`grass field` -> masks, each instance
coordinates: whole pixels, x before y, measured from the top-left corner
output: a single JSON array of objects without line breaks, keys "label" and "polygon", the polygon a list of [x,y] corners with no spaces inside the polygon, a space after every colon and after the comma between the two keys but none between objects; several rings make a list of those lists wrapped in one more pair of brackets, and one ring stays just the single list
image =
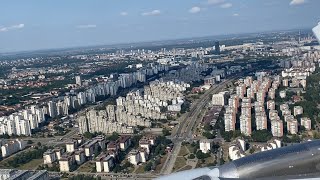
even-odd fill
[{"label": "grass field", "polygon": [[143,164],[139,165],[140,166],[136,169],[135,173],[140,174],[145,173],[144,169],[145,165],[146,164],[141,165]]},{"label": "grass field", "polygon": [[189,154],[189,153],[188,149],[184,146],[182,146],[178,155],[179,156],[185,156]]},{"label": "grass field", "polygon": [[191,146],[192,145],[188,144],[186,146],[191,154],[192,153],[194,152],[196,148]]},{"label": "grass field", "polygon": [[165,156],[161,157],[160,162],[161,163],[157,165],[155,171],[153,172],[157,173],[161,173],[160,172],[167,158],[167,153]]},{"label": "grass field", "polygon": [[91,172],[94,167],[95,169],[95,165],[94,162],[89,161],[85,163],[80,166],[77,170],[77,171],[84,172]]},{"label": "grass field", "polygon": [[174,165],[173,170],[176,171],[180,169],[185,166],[186,166],[186,161],[184,157],[178,157],[177,156],[176,161]]},{"label": "grass field", "polygon": [[43,159],[33,159],[33,160],[29,162],[18,167],[18,169],[25,170],[33,170],[37,169],[38,166],[43,164]]}]

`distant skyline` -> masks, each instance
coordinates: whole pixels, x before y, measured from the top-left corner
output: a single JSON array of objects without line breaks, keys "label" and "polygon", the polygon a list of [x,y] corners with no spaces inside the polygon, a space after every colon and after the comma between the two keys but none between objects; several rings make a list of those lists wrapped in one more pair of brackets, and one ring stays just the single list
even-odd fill
[{"label": "distant skyline", "polygon": [[291,29],[310,28],[316,25],[320,19],[319,9],[320,5],[320,0],[133,0],[30,0],[26,1],[10,0],[2,0],[0,7],[0,52],[7,52],[85,46],[103,45],[175,39],[208,36],[234,34]]}]

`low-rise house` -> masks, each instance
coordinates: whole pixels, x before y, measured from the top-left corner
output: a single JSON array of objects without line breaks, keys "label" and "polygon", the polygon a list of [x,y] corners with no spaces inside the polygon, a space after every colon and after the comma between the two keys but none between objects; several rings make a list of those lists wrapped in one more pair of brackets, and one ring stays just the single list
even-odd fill
[{"label": "low-rise house", "polygon": [[84,137],[82,136],[78,136],[72,139],[76,140],[79,145],[83,143],[84,141]]},{"label": "low-rise house", "polygon": [[236,141],[232,143],[232,144],[229,148],[229,155],[230,159],[235,160],[246,156],[245,152],[246,150],[246,143],[245,141],[241,139],[237,139]]},{"label": "low-rise house", "polygon": [[107,154],[103,154],[98,157],[97,158],[95,162],[96,162],[96,171],[99,172],[110,172],[112,168],[113,168],[115,164],[114,163],[114,158],[111,156]]},{"label": "low-rise house", "polygon": [[94,138],[97,142],[101,149],[101,150],[105,150],[106,148],[106,141],[104,137],[105,136],[98,136]]},{"label": "low-rise house", "polygon": [[139,140],[139,145],[141,148],[145,148],[149,155],[150,151],[150,147],[151,149],[150,144],[150,143],[148,139],[143,138]]},{"label": "low-rise house", "polygon": [[130,163],[134,165],[138,165],[138,164],[140,161],[140,154],[138,150],[131,150],[128,157]]},{"label": "low-rise house", "polygon": [[49,149],[45,152],[44,152],[43,156],[44,164],[51,164],[56,161],[58,160],[55,152],[53,149]]},{"label": "low-rise house", "polygon": [[279,148],[281,147],[281,141],[277,139],[275,139],[273,140],[268,142],[267,145],[261,147],[261,151],[265,151]]},{"label": "low-rise house", "polygon": [[212,140],[207,139],[203,139],[199,141],[200,150],[204,153],[208,153],[211,149],[212,145]]},{"label": "low-rise house", "polygon": [[96,172],[103,172],[103,162],[102,161],[103,157],[98,157],[100,158],[97,158],[95,162],[96,168]]},{"label": "low-rise house", "polygon": [[121,151],[126,151],[131,144],[131,137],[127,135],[122,135],[124,136],[120,136],[120,139],[119,137],[118,141],[120,148]]},{"label": "low-rise house", "polygon": [[114,164],[113,157],[109,155],[108,155],[101,161],[103,162],[103,166],[104,172],[110,172],[111,170],[114,166]]},{"label": "low-rise house", "polygon": [[140,162],[144,163],[147,162],[149,154],[148,156],[148,154],[147,150],[144,148],[139,148]]},{"label": "low-rise house", "polygon": [[76,150],[74,154],[76,163],[78,164],[76,165],[80,165],[83,164],[86,160],[85,153],[83,149],[78,149],[80,150]]},{"label": "low-rise house", "polygon": [[63,152],[63,149],[58,147],[52,150],[55,152],[57,159],[58,160],[60,160]]},{"label": "low-rise house", "polygon": [[120,152],[119,151],[120,148],[118,143],[114,141],[112,141],[108,143],[107,146],[107,150],[112,150],[116,152]]},{"label": "low-rise house", "polygon": [[73,153],[68,153],[70,154],[64,154],[59,161],[60,171],[61,172],[70,172],[75,162],[74,155]]},{"label": "low-rise house", "polygon": [[89,141],[84,144],[83,144],[82,148],[83,146],[85,151],[85,156],[87,157],[91,157],[95,152],[96,150],[99,146],[98,142],[96,141],[98,140],[93,140]]},{"label": "low-rise house", "polygon": [[66,152],[74,152],[78,145],[78,144],[77,140],[72,140],[67,142],[66,143]]},{"label": "low-rise house", "polygon": [[156,144],[156,136],[151,135],[147,135],[143,137],[139,140],[139,146],[146,149],[148,154],[150,153],[150,150],[151,146],[157,145]]}]

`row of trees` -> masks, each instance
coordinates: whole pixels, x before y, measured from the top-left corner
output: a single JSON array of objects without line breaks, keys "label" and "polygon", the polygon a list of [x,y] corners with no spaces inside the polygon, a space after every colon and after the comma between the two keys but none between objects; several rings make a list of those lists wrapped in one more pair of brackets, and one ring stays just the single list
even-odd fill
[{"label": "row of trees", "polygon": [[43,153],[49,148],[45,146],[43,146],[36,149],[25,152],[23,152],[13,157],[13,159],[7,162],[10,167],[16,168],[23,164],[25,164],[33,160],[34,159],[39,159],[43,157]]}]

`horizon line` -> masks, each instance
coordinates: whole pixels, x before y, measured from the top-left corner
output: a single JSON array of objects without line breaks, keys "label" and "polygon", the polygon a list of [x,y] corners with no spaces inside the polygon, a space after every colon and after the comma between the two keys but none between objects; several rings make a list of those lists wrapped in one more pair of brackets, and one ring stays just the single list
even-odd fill
[{"label": "horizon line", "polygon": [[204,38],[211,38],[215,37],[217,38],[220,36],[236,36],[250,34],[264,33],[268,33],[286,31],[308,30],[313,31],[308,27],[303,27],[301,28],[282,29],[274,30],[270,30],[251,32],[246,32],[234,33],[226,34],[208,35],[192,37],[185,37],[174,39],[167,39],[151,40],[141,41],[127,42],[123,42],[107,44],[101,44],[82,46],[74,46],[51,48],[38,49],[24,50],[16,50],[3,52],[2,53],[0,49],[0,57],[2,57],[22,54],[25,53],[34,53],[44,51],[59,51],[68,50],[79,48],[79,49],[92,48],[98,48],[104,46],[112,46],[114,47],[109,47],[110,49],[114,48],[118,48],[115,46],[121,46],[137,44],[144,44],[160,42],[165,41],[176,41],[197,39]]}]

